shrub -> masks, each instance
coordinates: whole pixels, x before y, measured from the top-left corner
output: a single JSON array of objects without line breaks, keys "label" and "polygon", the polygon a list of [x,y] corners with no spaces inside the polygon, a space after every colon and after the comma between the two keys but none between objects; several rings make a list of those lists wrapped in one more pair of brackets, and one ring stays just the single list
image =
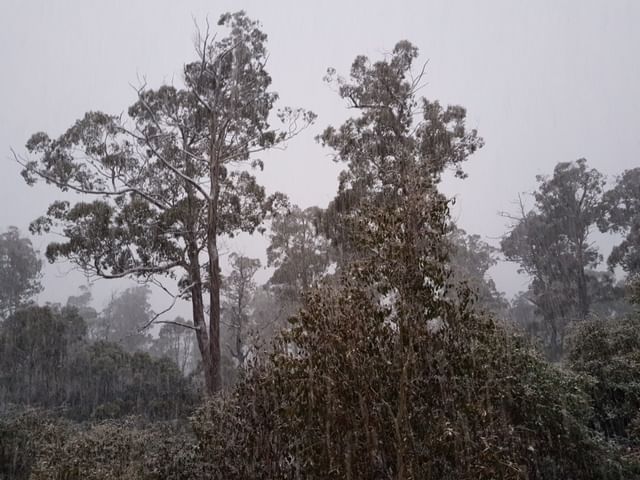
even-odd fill
[{"label": "shrub", "polygon": [[138,419],[130,418],[125,420],[100,422],[96,424],[78,424],[68,427],[62,441],[44,443],[39,449],[30,480],[103,480],[110,479],[133,480],[182,480],[204,478],[200,475],[201,469],[193,439],[184,425],[163,423],[149,424],[143,423]]},{"label": "shrub", "polygon": [[632,434],[631,424],[640,411],[640,314],[636,313],[620,319],[608,320],[593,320],[580,325],[576,332],[572,347],[569,354],[569,364],[573,370],[587,376],[590,380],[587,391],[590,397],[594,413],[591,424],[608,437],[613,437],[623,441],[628,441],[640,446],[640,436]]},{"label": "shrub", "polygon": [[591,414],[588,399],[580,388],[580,380],[549,365],[534,354],[518,337],[506,335],[491,320],[462,312],[446,314],[436,323],[425,318],[412,324],[411,337],[403,347],[399,330],[382,311],[372,308],[369,292],[354,284],[342,284],[338,290],[328,287],[312,293],[279,350],[267,364],[253,369],[228,397],[216,400],[200,410],[194,424],[203,453],[210,463],[213,478],[376,478],[501,479],[541,478],[548,479],[632,478],[635,473],[619,459],[619,455],[585,427]]}]

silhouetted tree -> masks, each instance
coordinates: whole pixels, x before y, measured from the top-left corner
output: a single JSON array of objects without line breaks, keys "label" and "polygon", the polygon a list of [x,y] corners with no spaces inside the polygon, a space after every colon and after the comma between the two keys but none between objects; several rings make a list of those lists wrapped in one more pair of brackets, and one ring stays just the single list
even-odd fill
[{"label": "silhouetted tree", "polygon": [[394,205],[403,195],[408,175],[419,175],[437,184],[445,170],[454,169],[456,176],[463,178],[462,163],[484,143],[475,131],[465,127],[466,110],[459,106],[442,107],[439,102],[418,97],[417,92],[422,86],[424,67],[416,74],[411,71],[418,50],[410,42],[404,41],[397,44],[387,60],[371,63],[367,57],[360,56],[353,62],[349,80],[337,76],[330,68],[326,79],[337,84],[339,96],[346,101],[349,108],[359,112],[359,116],[348,120],[338,128],[327,127],[318,140],[335,151],[334,161],[345,163],[347,167],[339,176],[338,194],[330,204],[324,215],[323,227],[328,236],[338,247],[338,265],[344,265],[353,257],[350,241],[350,217],[363,200],[379,204]]},{"label": "silhouetted tree", "polygon": [[231,273],[223,278],[223,317],[225,325],[225,345],[237,368],[244,366],[246,359],[250,352],[249,337],[250,304],[256,289],[254,277],[260,266],[259,260],[232,253],[230,257]]},{"label": "silhouetted tree", "polygon": [[450,260],[455,280],[461,282],[465,282],[476,295],[476,305],[480,308],[500,316],[504,314],[508,304],[502,293],[498,291],[495,283],[489,275],[488,270],[497,263],[496,255],[499,250],[483,241],[479,235],[466,233],[463,229],[454,228],[450,235],[450,240],[452,244],[451,260]]},{"label": "silhouetted tree", "polygon": [[604,194],[604,206],[605,214],[599,224],[601,231],[611,231],[624,235],[622,242],[614,247],[607,260],[611,269],[620,265],[628,275],[631,288],[640,282],[640,168],[626,170],[617,180],[615,186]]},{"label": "silhouetted tree", "polygon": [[145,349],[150,340],[149,334],[139,331],[151,321],[153,314],[149,301],[150,289],[145,286],[130,287],[118,294],[113,294],[110,300],[98,317],[92,330],[92,334],[95,339],[119,344],[124,350],[130,353]]},{"label": "silhouetted tree", "polygon": [[40,276],[42,262],[33,248],[30,240],[21,236],[19,230],[15,227],[11,227],[5,232],[0,235],[0,319],[5,318],[15,312],[17,308],[26,303],[35,295],[41,291]]},{"label": "silhouetted tree", "polygon": [[510,231],[501,241],[502,250],[508,260],[519,263],[522,271],[531,276],[531,296],[527,297],[537,308],[550,332],[549,355],[554,359],[561,358],[567,326],[571,321],[585,319],[590,311],[591,297],[589,290],[588,270],[598,265],[601,260],[597,247],[590,241],[590,233],[602,215],[601,199],[604,185],[603,175],[594,169],[589,169],[584,158],[573,162],[560,163],[555,167],[553,177],[538,176],[539,188],[534,194],[535,204],[531,211],[526,212],[522,204],[520,217],[512,217],[514,223]]},{"label": "silhouetted tree", "polygon": [[71,308],[58,309],[50,307],[29,306],[18,311],[7,319],[0,328],[0,386],[3,402],[49,407],[62,404],[66,398],[65,388],[72,380],[66,367],[75,350],[86,334],[86,325],[75,309]]},{"label": "silhouetted tree", "polygon": [[186,375],[192,371],[194,367],[193,362],[194,350],[198,350],[195,341],[195,334],[189,329],[182,328],[179,324],[183,324],[187,321],[179,316],[175,320],[177,324],[165,324],[160,328],[157,338],[153,339],[150,349],[150,353],[158,357],[166,357],[173,361],[179,368],[183,375]]},{"label": "silhouetted tree", "polygon": [[77,309],[79,315],[83,318],[87,325],[88,335],[90,338],[94,338],[95,329],[97,328],[98,313],[96,309],[92,307],[93,296],[89,287],[83,284],[80,288],[80,293],[77,295],[72,295],[67,298],[67,307],[72,307]]},{"label": "silhouetted tree", "polygon": [[[269,295],[273,295],[280,306],[278,315],[286,318],[294,314],[301,305],[301,298],[303,293],[327,274],[332,263],[332,253],[329,242],[319,229],[319,222],[322,212],[318,207],[312,207],[302,210],[295,205],[288,209],[287,213],[274,217],[271,224],[270,243],[267,249],[268,266],[276,268],[265,287],[270,290]],[[267,305],[263,301],[262,308]],[[262,312],[267,313],[263,308]]]}]

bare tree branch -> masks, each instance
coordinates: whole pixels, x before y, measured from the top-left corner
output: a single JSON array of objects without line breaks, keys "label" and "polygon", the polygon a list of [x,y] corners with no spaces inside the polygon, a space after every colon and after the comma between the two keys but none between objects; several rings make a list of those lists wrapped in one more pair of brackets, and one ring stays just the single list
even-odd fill
[{"label": "bare tree branch", "polygon": [[[168,321],[157,321],[158,318],[172,309],[175,305],[178,299],[182,297],[188,290],[192,289],[195,283],[191,283],[178,292],[178,294],[174,295],[171,304],[166,308],[160,312],[154,315],[146,324],[139,328],[138,332],[142,332],[155,323],[167,323]],[[200,327],[191,326],[192,330],[200,330]],[[185,324],[180,326],[186,326]]]},{"label": "bare tree branch", "polygon": [[157,324],[164,324],[173,325],[188,329],[195,331],[199,331],[200,329],[199,327],[192,325],[170,320],[158,320],[154,322]]}]

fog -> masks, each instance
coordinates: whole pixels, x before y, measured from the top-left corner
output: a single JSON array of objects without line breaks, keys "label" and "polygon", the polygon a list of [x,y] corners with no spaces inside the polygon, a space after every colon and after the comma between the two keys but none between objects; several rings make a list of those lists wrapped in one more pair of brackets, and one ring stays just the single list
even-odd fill
[{"label": "fog", "polygon": [[[392,8],[385,1],[308,4],[297,2],[246,2],[240,6],[262,22],[269,37],[269,69],[283,105],[306,107],[319,115],[315,125],[295,139],[285,150],[271,154],[262,177],[269,191],[284,191],[300,206],[325,206],[335,193],[335,178],[340,169],[313,139],[326,125],[338,125],[350,112],[322,79],[328,66],[345,73],[356,54],[378,55],[390,50],[398,39],[408,39],[420,48],[421,60],[427,61],[425,97],[467,107],[469,127],[477,128],[487,143],[467,164],[468,180],[446,179],[444,190],[458,199],[453,215],[466,230],[480,234],[492,244],[505,232],[505,220],[497,213],[514,209],[518,193],[534,190],[536,174],[551,174],[555,163],[586,157],[591,166],[612,177],[636,164],[640,153],[637,116],[640,105],[640,61],[636,52],[640,35],[636,27],[640,6],[634,1],[539,2],[523,4],[511,2],[401,2]],[[16,225],[24,231],[58,193],[51,189],[26,187],[8,149],[20,151],[32,132],[61,133],[88,109],[120,114],[135,98],[135,87],[145,80],[151,87],[166,82],[179,84],[182,65],[194,57],[194,23],[215,22],[219,13],[241,7],[235,2],[112,2],[96,5],[78,1],[46,2],[8,0],[0,5],[0,59],[4,72],[0,94],[0,147],[4,152],[2,160],[0,226]],[[44,300],[64,301],[70,285],[77,285],[83,279],[66,275],[68,267],[56,266],[46,268]],[[492,272],[500,289],[511,295],[526,287],[526,281],[516,276],[514,266],[501,265]],[[259,240],[244,240],[238,247],[248,255],[261,255],[266,243]],[[42,252],[47,242],[34,237],[34,243]],[[112,286],[98,286],[105,296]]]},{"label": "fog", "polygon": [[[413,188],[441,193],[451,200],[450,221],[459,229],[450,234],[463,253],[452,260],[451,270],[420,272],[431,297],[416,293],[410,309],[395,308],[401,286],[386,285],[371,272],[368,278],[389,323],[410,312],[431,312],[428,321],[454,328],[437,302],[443,294],[438,275],[469,281],[478,304],[510,332],[513,326],[545,359],[543,369],[568,366],[575,374],[596,375],[580,368],[581,342],[576,325],[585,319],[607,318],[622,319],[636,308],[627,296],[637,265],[627,258],[610,262],[615,278],[608,279],[607,258],[625,237],[636,241],[637,215],[629,206],[626,218],[610,214],[620,196],[605,197],[620,182],[620,175],[640,166],[640,29],[640,3],[632,0],[515,2],[510,0],[398,1],[393,3],[377,0],[343,2],[154,0],[95,2],[80,1],[6,0],[0,2],[0,233],[15,225],[43,259],[42,291],[31,298],[38,304],[63,304],[89,284],[96,314],[111,318],[99,325],[87,320],[87,342],[114,341],[106,332],[117,323],[119,305],[143,305],[142,322],[173,305],[159,320],[186,322],[190,338],[165,332],[180,352],[178,381],[183,403],[168,406],[157,418],[185,417],[201,393],[233,388],[247,365],[256,360],[265,340],[241,338],[241,320],[257,323],[268,338],[290,345],[287,355],[313,348],[302,333],[283,340],[278,334],[288,316],[299,314],[303,291],[308,292],[321,278],[327,281],[322,294],[331,300],[340,288],[350,292],[349,261],[361,259],[366,240],[357,245],[333,232],[317,232],[316,254],[287,298],[278,289],[284,274],[290,239],[317,221],[330,231],[336,206],[339,173],[351,169],[355,184],[359,173],[340,138],[325,135],[328,125],[337,129],[364,109],[325,77],[330,67],[347,80],[354,59],[362,54],[374,62],[394,58],[394,45],[405,39],[420,50],[410,72],[425,70],[414,96],[466,109],[465,133],[477,130],[485,145],[476,150],[475,138],[465,137],[464,180],[455,176],[456,161],[449,160],[430,186],[401,185],[407,203]],[[275,107],[299,107],[315,113],[316,121],[282,144],[252,156],[264,160],[264,170],[254,173],[269,195],[280,191],[288,195],[298,223],[293,227],[268,217],[265,233],[221,235],[218,245],[223,286],[237,290],[223,292],[222,337],[222,382],[208,377],[206,358],[199,363],[193,338],[199,328],[189,289],[205,285],[203,317],[215,303],[207,295],[215,280],[194,281],[177,301],[153,283],[149,301],[132,278],[113,280],[87,275],[76,264],[62,259],[52,265],[43,258],[48,244],[61,239],[57,232],[30,235],[29,226],[54,200],[93,201],[95,195],[65,192],[41,181],[30,187],[20,174],[29,155],[25,144],[36,131],[56,139],[87,112],[98,111],[124,117],[141,92],[166,86],[185,87],[184,65],[200,60],[197,50],[207,29],[223,38],[226,30],[216,24],[221,14],[241,9],[267,34],[266,69],[279,96]],[[597,185],[598,213],[586,222],[585,235],[567,248],[559,212],[556,205],[534,196],[556,179],[580,171]],[[627,417],[612,427],[591,418],[585,428],[610,436],[632,437]],[[336,317],[324,317],[313,297],[307,311],[344,334],[349,348],[361,340],[342,330]],[[154,358],[164,356],[148,345],[159,339],[159,323],[150,329],[154,338],[139,337],[126,354],[144,350]],[[496,339],[490,361],[519,364],[515,354]],[[560,264],[580,246],[580,265],[562,264],[564,278],[552,269],[555,254]],[[208,258],[194,269],[210,269],[211,246],[204,241],[195,255]],[[191,274],[162,282],[173,294],[188,283]],[[97,418],[101,405],[71,417],[80,421]],[[441,236],[420,230],[435,253]],[[627,326],[613,327],[601,336],[624,337]],[[464,303],[465,293],[450,293],[455,308]],[[324,329],[303,322],[322,342]],[[587,295],[587,282],[595,282],[601,290]],[[530,253],[543,249],[544,266]],[[382,342],[375,347],[387,353],[395,350]],[[576,290],[561,290],[564,283],[576,282]],[[572,381],[563,377],[557,382],[568,389]],[[534,232],[549,228],[535,244]],[[397,278],[385,270],[381,259],[380,275]],[[450,219],[431,204],[436,217]],[[517,243],[526,237],[530,252]],[[406,375],[405,363],[393,374]],[[638,188],[629,174],[629,191]],[[276,248],[278,227],[284,238]],[[351,305],[355,325],[359,309]],[[329,444],[325,456],[334,462]],[[344,162],[332,161],[338,151]],[[514,234],[520,225],[526,234]],[[398,233],[390,230],[386,242]],[[245,280],[243,267],[252,272]]]}]

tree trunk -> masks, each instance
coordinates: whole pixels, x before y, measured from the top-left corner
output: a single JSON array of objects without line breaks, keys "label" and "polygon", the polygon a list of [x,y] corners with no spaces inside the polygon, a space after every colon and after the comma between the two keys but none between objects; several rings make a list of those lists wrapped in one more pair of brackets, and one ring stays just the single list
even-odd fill
[{"label": "tree trunk", "polygon": [[550,330],[550,334],[548,350],[548,359],[553,362],[558,361],[560,356],[560,346],[558,340],[558,330],[559,328],[557,315],[552,313],[553,314],[543,314],[544,319]]},{"label": "tree trunk", "polygon": [[581,239],[578,243],[578,255],[579,269],[577,282],[578,296],[578,309],[581,321],[582,320],[586,319],[590,309],[589,298],[587,288],[587,282],[584,264],[584,248],[585,241]]},{"label": "tree trunk", "polygon": [[210,396],[214,394],[217,390],[215,376],[215,372],[216,366],[211,355],[210,346],[210,339],[207,330],[204,313],[203,295],[200,271],[200,265],[197,253],[197,248],[190,246],[189,251],[191,272],[190,273],[191,280],[194,284],[191,289],[193,318],[194,326],[197,328],[196,333],[197,344],[201,355],[205,381],[206,394]]},{"label": "tree trunk", "polygon": [[214,370],[213,375],[213,394],[221,389],[221,375],[220,328],[220,289],[221,283],[220,274],[219,259],[217,247],[217,234],[215,226],[212,228],[210,223],[209,228],[210,232],[208,243],[209,262],[210,294],[209,342],[211,360]]},{"label": "tree trunk", "polygon": [[[188,200],[188,216],[186,220],[186,228],[189,233],[187,243],[189,262],[189,275],[192,283],[191,292],[191,300],[194,326],[197,328],[196,333],[197,344],[201,356],[205,382],[205,391],[208,396],[212,396],[217,392],[219,384],[216,379],[216,371],[219,367],[219,363],[212,357],[210,345],[211,339],[207,329],[204,310],[203,287],[199,254],[198,241],[194,234],[197,230],[196,226],[199,214],[195,199],[194,188],[187,183],[186,188]],[[189,156],[185,155],[185,161],[188,176],[193,176],[194,167]],[[183,147],[186,152],[189,146],[185,143]]]},{"label": "tree trunk", "polygon": [[208,267],[209,281],[210,305],[209,328],[209,345],[210,355],[213,367],[213,394],[221,389],[221,361],[220,338],[220,293],[221,283],[219,257],[217,245],[218,203],[219,195],[220,169],[220,160],[216,146],[217,132],[215,116],[211,117],[210,132],[211,137],[209,154],[210,168],[209,172],[210,188],[210,195],[208,209],[207,242],[207,247],[209,259]]},{"label": "tree trunk", "polygon": [[589,298],[587,288],[587,282],[585,273],[584,268],[581,268],[579,273],[578,280],[578,301],[579,303],[578,308],[581,321],[585,319],[588,315],[590,307],[589,302]]},{"label": "tree trunk", "polygon": [[218,389],[216,381],[216,365],[211,355],[210,344],[210,340],[204,319],[204,308],[202,300],[202,286],[192,288],[192,300],[194,323],[198,328],[196,335],[198,346],[201,355],[204,373],[206,394],[210,396],[214,395]]}]

